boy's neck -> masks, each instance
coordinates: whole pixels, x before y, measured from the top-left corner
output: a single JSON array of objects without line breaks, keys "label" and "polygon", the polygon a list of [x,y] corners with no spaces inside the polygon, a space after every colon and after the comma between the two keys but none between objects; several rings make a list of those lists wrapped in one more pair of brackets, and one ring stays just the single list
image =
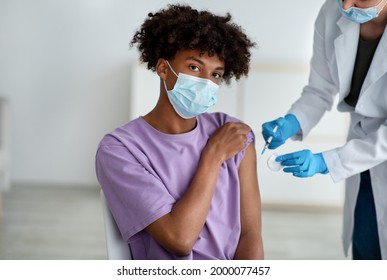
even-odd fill
[{"label": "boy's neck", "polygon": [[175,112],[168,112],[164,110],[160,110],[157,106],[150,112],[144,116],[144,120],[153,127],[157,130],[163,133],[170,134],[180,134],[188,132],[193,130],[196,126],[196,118],[188,119],[183,119],[178,116]]}]

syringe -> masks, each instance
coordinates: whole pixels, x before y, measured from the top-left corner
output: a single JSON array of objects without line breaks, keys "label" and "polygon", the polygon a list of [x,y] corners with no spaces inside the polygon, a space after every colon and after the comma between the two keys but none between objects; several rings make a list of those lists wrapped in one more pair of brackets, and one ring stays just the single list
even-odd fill
[{"label": "syringe", "polygon": [[[272,136],[270,136],[266,141],[262,151],[261,154],[262,155],[263,155],[265,151],[268,147],[272,140]],[[276,125],[273,130],[273,134],[274,133],[277,131],[278,127],[278,125]]]}]

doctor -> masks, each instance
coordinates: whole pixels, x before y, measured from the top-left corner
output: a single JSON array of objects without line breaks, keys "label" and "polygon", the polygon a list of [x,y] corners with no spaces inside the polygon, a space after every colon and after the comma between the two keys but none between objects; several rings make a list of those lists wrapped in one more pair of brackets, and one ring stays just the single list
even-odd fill
[{"label": "doctor", "polygon": [[[387,33],[385,29],[387,22],[387,0],[327,0],[322,7],[315,23],[314,42],[309,83],[304,88],[301,96],[291,107],[287,115],[262,125],[262,133],[265,140],[272,136],[272,140],[268,148],[274,149],[283,144],[289,138],[302,140],[319,121],[326,111],[330,110],[336,94],[339,93],[338,111],[349,112],[351,117],[349,134],[345,145],[322,153],[314,153],[308,150],[300,151],[280,156],[276,159],[286,168],[282,170],[298,177],[309,177],[318,173],[330,175],[335,183],[346,178],[346,193],[345,198],[343,240],[346,255],[352,242],[352,259],[387,259]],[[273,132],[274,126],[278,126],[277,132]]]}]

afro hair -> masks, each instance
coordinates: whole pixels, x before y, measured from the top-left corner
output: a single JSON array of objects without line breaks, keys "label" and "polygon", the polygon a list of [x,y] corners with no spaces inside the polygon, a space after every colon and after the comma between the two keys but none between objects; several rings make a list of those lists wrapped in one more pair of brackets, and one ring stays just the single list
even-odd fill
[{"label": "afro hair", "polygon": [[225,16],[219,16],[207,11],[199,11],[187,5],[169,5],[166,9],[162,9],[155,13],[149,13],[147,18],[133,37],[130,46],[133,47],[136,43],[140,54],[140,58],[141,62],[146,63],[148,69],[155,71],[156,65],[159,58],[172,59],[179,50],[192,49],[199,50],[202,54],[206,53],[210,56],[217,55],[225,64],[225,71],[222,79],[228,84],[233,76],[238,81],[243,75],[247,76],[249,69],[249,64],[251,55],[250,48],[255,46],[255,43],[251,41],[243,31],[241,27],[231,22],[231,16],[228,12]]}]

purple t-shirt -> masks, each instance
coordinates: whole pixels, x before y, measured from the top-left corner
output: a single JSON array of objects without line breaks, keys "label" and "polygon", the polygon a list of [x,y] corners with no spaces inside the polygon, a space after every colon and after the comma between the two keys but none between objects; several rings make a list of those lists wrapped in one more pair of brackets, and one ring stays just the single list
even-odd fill
[{"label": "purple t-shirt", "polygon": [[197,125],[194,130],[181,134],[169,134],[161,133],[150,125],[141,117],[134,120],[118,128],[104,137],[100,143],[96,156],[96,174],[107,199],[109,207],[124,239],[128,242],[134,259],[233,259],[239,241],[241,225],[240,220],[240,191],[238,169],[247,147],[255,139],[252,131],[248,135],[248,140],[244,149],[239,153],[222,164],[207,219],[190,254],[184,257],[178,257],[169,253],[150,236],[144,229],[154,221],[171,212],[172,207],[184,194],[189,186],[198,166],[201,153],[209,138],[215,130],[228,122],[238,120],[222,113],[205,113],[197,116]]}]

